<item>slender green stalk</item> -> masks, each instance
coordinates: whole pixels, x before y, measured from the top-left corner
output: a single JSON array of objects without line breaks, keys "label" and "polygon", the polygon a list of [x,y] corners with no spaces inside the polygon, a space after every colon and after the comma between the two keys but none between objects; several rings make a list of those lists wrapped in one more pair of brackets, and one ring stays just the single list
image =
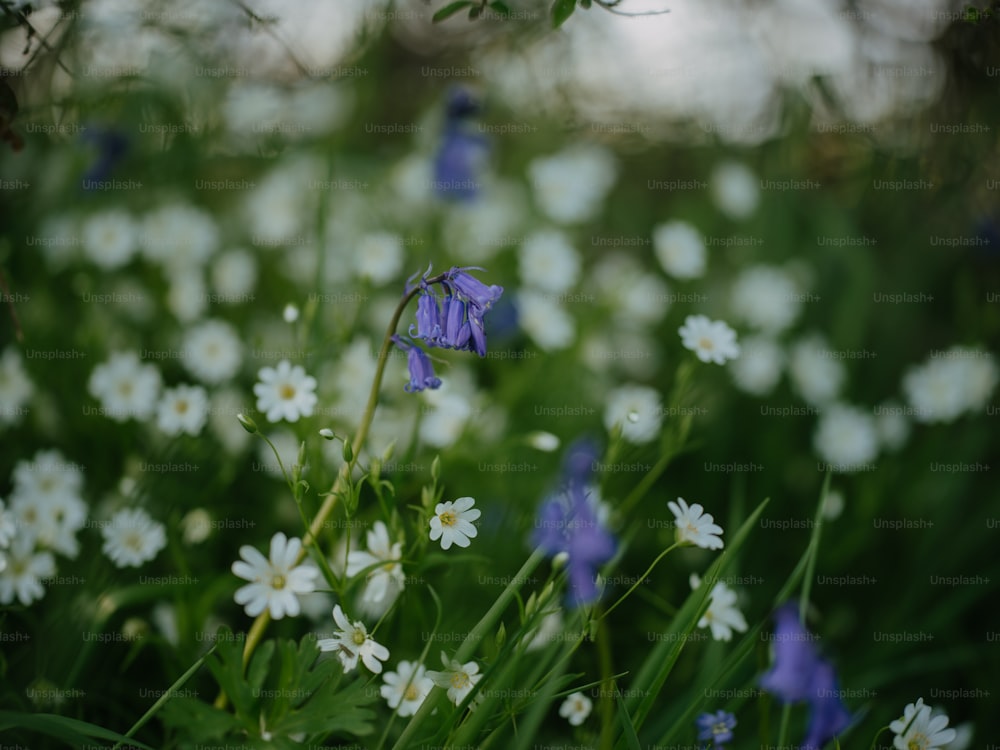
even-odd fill
[{"label": "slender green stalk", "polygon": [[657,556],[642,576],[631,586],[627,592],[602,614],[599,620],[602,620],[606,617],[624,601],[650,574],[658,563],[661,560],[671,551],[679,546],[679,543],[675,543],[667,548]]},{"label": "slender green stalk", "polygon": [[610,639],[607,625],[602,616],[599,620],[597,639],[598,654],[601,676],[600,714],[601,718],[600,745],[601,750],[612,750],[614,742],[614,728],[615,706],[613,697],[615,693],[615,683],[612,677],[613,669]]}]

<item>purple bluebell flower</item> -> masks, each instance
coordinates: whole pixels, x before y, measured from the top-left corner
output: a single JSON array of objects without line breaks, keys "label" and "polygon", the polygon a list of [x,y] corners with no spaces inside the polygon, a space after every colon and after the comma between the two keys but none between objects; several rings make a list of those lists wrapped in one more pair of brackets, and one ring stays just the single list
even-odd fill
[{"label": "purple bluebell flower", "polygon": [[776,696],[783,702],[789,703],[798,702],[809,698],[813,676],[820,661],[819,654],[815,644],[816,637],[805,628],[799,617],[797,606],[794,602],[787,602],[775,612],[774,652],[775,658],[773,667],[761,679],[761,687]]},{"label": "purple bluebell flower", "polygon": [[733,740],[734,735],[732,730],[737,724],[735,716],[731,713],[720,710],[715,713],[703,713],[695,720],[699,730],[698,739],[703,741],[711,739],[713,748],[721,748],[722,744]]},{"label": "purple bluebell flower", "polygon": [[81,141],[96,147],[97,151],[96,159],[89,167],[82,178],[82,184],[85,190],[90,190],[92,183],[104,181],[110,177],[115,168],[125,155],[130,143],[126,135],[119,130],[91,125],[84,130],[81,136]]},{"label": "purple bluebell flower", "polygon": [[533,542],[551,556],[564,552],[568,555],[567,567],[569,586],[567,597],[569,606],[579,606],[594,603],[600,594],[596,584],[597,567],[606,562],[614,555],[616,548],[615,539],[600,523],[592,506],[588,501],[582,484],[573,482],[562,492],[546,500],[539,511]]},{"label": "purple bluebell flower", "polygon": [[475,124],[471,119],[479,110],[479,103],[468,90],[457,88],[450,93],[446,109],[445,124],[441,142],[434,161],[434,186],[438,195],[444,198],[465,201],[474,199],[479,191],[479,174],[489,154],[489,143],[486,137],[474,130]]},{"label": "purple bluebell flower", "polygon": [[586,484],[595,472],[597,463],[601,453],[601,447],[595,439],[588,437],[583,437],[576,440],[567,447],[563,460],[562,471],[564,481]]},{"label": "purple bluebell flower", "polygon": [[833,665],[822,659],[817,663],[813,672],[808,698],[811,709],[806,738],[802,744],[802,750],[820,750],[828,741],[842,733],[851,723],[852,715],[840,698],[840,692]]},{"label": "purple bluebell flower", "polygon": [[432,362],[423,350],[417,345],[409,343],[397,336],[393,336],[391,340],[407,353],[407,358],[410,380],[408,384],[404,386],[404,390],[409,393],[418,392],[428,388],[433,389],[440,387],[442,381],[435,376]]},{"label": "purple bluebell flower", "polygon": [[460,350],[468,350],[471,333],[470,323],[467,316],[467,307],[465,302],[455,296],[449,295],[444,298],[442,305],[442,318],[444,322],[444,332],[439,341],[438,346]]},{"label": "purple bluebell flower", "polygon": [[442,332],[441,313],[436,295],[430,293],[419,295],[416,316],[417,334],[413,332],[414,327],[411,323],[409,330],[409,334],[412,338],[423,339],[428,346],[434,346]]},{"label": "purple bluebell flower", "polygon": [[481,318],[483,314],[490,310],[493,304],[499,300],[503,292],[503,288],[496,285],[489,286],[467,273],[467,270],[483,270],[473,267],[454,267],[445,274],[445,283],[453,289],[457,295],[469,302],[471,308],[477,316]]}]

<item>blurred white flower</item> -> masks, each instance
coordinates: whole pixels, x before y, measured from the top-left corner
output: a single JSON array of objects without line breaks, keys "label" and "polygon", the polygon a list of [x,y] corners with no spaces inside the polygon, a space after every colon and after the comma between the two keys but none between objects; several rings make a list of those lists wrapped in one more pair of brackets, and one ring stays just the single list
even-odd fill
[{"label": "blurred white flower", "polygon": [[216,249],[219,239],[219,231],[210,214],[200,208],[183,204],[174,204],[161,207],[146,215],[142,223],[141,244],[148,257],[173,273],[181,272],[201,267]]},{"label": "blurred white flower", "polygon": [[591,700],[580,691],[569,694],[561,705],[559,711],[559,715],[564,718],[573,726],[580,726],[591,713],[593,705]]},{"label": "blurred white flower", "polygon": [[9,546],[17,530],[14,515],[10,510],[5,507],[4,501],[0,498],[0,550]]},{"label": "blurred white flower", "polygon": [[757,265],[744,270],[734,282],[730,296],[732,310],[737,317],[749,325],[766,333],[775,334],[785,330],[795,322],[801,312],[802,306],[802,295],[793,277],[781,269],[769,266]]},{"label": "blurred white flower", "polygon": [[182,517],[180,524],[184,543],[190,545],[199,544],[209,538],[213,529],[213,520],[211,515],[205,508],[196,508],[191,510]]},{"label": "blurred white flower", "polygon": [[678,332],[682,339],[683,346],[694,352],[700,361],[707,363],[723,364],[728,360],[734,359],[740,356],[741,350],[736,338],[736,333],[724,321],[713,321],[702,315],[689,315]]},{"label": "blurred white flower", "polygon": [[190,323],[197,319],[204,313],[208,306],[208,295],[203,275],[200,269],[196,268],[186,270],[169,272],[167,300],[167,306],[180,323]]},{"label": "blurred white flower", "polygon": [[230,86],[222,106],[224,118],[230,131],[237,134],[253,134],[271,132],[280,124],[285,107],[284,97],[276,87],[254,82],[237,82]]},{"label": "blurred white flower", "polygon": [[714,168],[710,180],[712,196],[718,208],[731,219],[738,220],[747,218],[756,211],[760,200],[760,189],[757,175],[745,165],[737,162],[727,161],[719,164]]},{"label": "blurred white flower", "polygon": [[[426,675],[439,687],[446,688],[448,697],[456,706],[462,703],[482,677],[477,663],[472,661],[463,664],[455,660],[449,659],[443,651],[441,657],[446,671],[427,671]],[[476,700],[470,705],[470,709],[475,708]]]},{"label": "blurred white flower", "polygon": [[623,439],[632,444],[643,444],[651,442],[659,435],[662,423],[663,413],[660,395],[656,390],[647,386],[635,385],[624,385],[610,392],[607,397],[603,418],[605,428],[610,432],[619,426]]},{"label": "blurred white flower", "polygon": [[284,243],[297,244],[306,222],[312,218],[316,201],[315,191],[311,191],[309,186],[320,174],[317,166],[304,158],[296,158],[282,162],[247,193],[244,208],[247,225],[253,244],[273,247]]},{"label": "blurred white flower", "polygon": [[537,158],[529,164],[528,173],[539,206],[544,214],[556,222],[570,224],[578,223],[594,218],[617,176],[617,168],[614,157],[605,148],[591,144],[578,144],[569,146],[553,156]]},{"label": "blurred white flower", "polygon": [[814,435],[814,446],[821,459],[832,466],[835,471],[846,472],[858,471],[875,459],[878,454],[879,441],[874,418],[867,412],[845,404],[835,404],[823,410]]},{"label": "blurred white flower", "polygon": [[480,263],[488,260],[504,247],[513,247],[520,243],[521,227],[527,213],[527,199],[520,184],[510,181],[498,181],[486,185],[479,199],[469,202],[457,202],[447,208],[443,230],[446,244],[451,254],[473,263]]},{"label": "blurred white flower", "polygon": [[249,400],[237,388],[225,388],[214,392],[211,396],[211,405],[209,409],[209,428],[229,454],[238,454],[244,449],[252,437],[242,426],[236,417],[237,414],[246,414],[252,411]]},{"label": "blurred white flower", "polygon": [[79,544],[76,536],[86,523],[87,505],[81,498],[68,492],[39,492],[16,487],[11,498],[11,515],[16,519],[20,534],[31,539],[38,546],[75,559],[79,553]]},{"label": "blurred white flower", "polygon": [[575,285],[579,277],[581,264],[579,255],[572,245],[567,235],[560,230],[547,229],[537,231],[527,236],[520,248],[518,255],[520,276],[523,284],[554,294],[559,294],[567,291]]},{"label": "blurred white flower", "polygon": [[[745,618],[737,606],[737,594],[722,581],[718,581],[710,592],[710,601],[709,608],[696,625],[701,628],[710,628],[714,639],[718,641],[730,641],[734,630],[738,632],[746,632],[748,628]],[[691,573],[689,580],[692,590],[698,589],[702,582],[697,574]]]},{"label": "blurred white flower", "polygon": [[198,435],[206,423],[208,414],[208,398],[205,390],[199,386],[182,385],[167,390],[163,393],[158,407],[157,422],[159,429],[168,435],[175,436],[185,433],[191,435]]},{"label": "blurred white flower", "polygon": [[814,406],[821,406],[836,399],[840,392],[846,377],[846,371],[843,362],[834,358],[826,341],[819,334],[812,334],[797,341],[791,346],[789,354],[789,374],[793,387],[806,402]]},{"label": "blurred white flower", "polygon": [[552,296],[528,289],[522,289],[517,293],[516,302],[519,323],[521,327],[542,350],[549,351],[565,349],[572,344],[576,334],[575,319],[564,310]]},{"label": "blurred white flower", "polygon": [[741,343],[741,356],[727,364],[735,385],[741,390],[754,396],[767,396],[773,391],[780,379],[785,362],[784,352],[775,341],[765,336],[757,336],[745,337]]},{"label": "blurred white flower", "polygon": [[211,267],[211,283],[218,302],[231,305],[243,302],[252,301],[257,279],[257,263],[252,253],[242,249],[234,249],[225,252],[217,257]]},{"label": "blurred white flower", "polygon": [[102,528],[101,532],[104,539],[102,550],[118,568],[137,567],[153,559],[166,545],[165,526],[154,520],[141,508],[119,510]]},{"label": "blurred white flower", "polygon": [[365,603],[374,605],[391,604],[405,587],[405,578],[400,561],[402,557],[402,541],[391,542],[385,522],[377,521],[366,536],[367,550],[353,550],[349,552],[347,563],[347,575],[351,577],[358,575],[361,571],[374,565],[380,565],[367,571],[366,576],[366,585],[362,598]]},{"label": "blurred white flower", "polygon": [[370,280],[376,284],[384,284],[395,279],[402,269],[404,255],[403,242],[399,235],[387,232],[377,232],[364,235],[360,240],[355,250],[355,267],[359,277]]},{"label": "blurred white flower", "polygon": [[590,272],[590,282],[597,290],[601,301],[605,301],[612,310],[615,321],[623,326],[634,327],[659,323],[670,306],[669,287],[655,274],[651,274],[632,256],[618,252],[606,256],[596,263]]},{"label": "blurred white flower", "polygon": [[258,374],[259,382],[255,384],[253,389],[257,399],[257,409],[265,414],[269,422],[284,420],[295,422],[301,417],[311,416],[318,400],[315,392],[317,384],[315,378],[309,376],[301,366],[292,364],[286,360],[282,360],[276,368],[268,367],[261,368]]},{"label": "blurred white flower", "polygon": [[461,436],[469,419],[473,413],[473,408],[467,397],[459,393],[447,392],[430,399],[425,395],[424,400],[432,407],[423,413],[419,427],[419,436],[421,441],[434,448],[447,448],[454,444]]},{"label": "blurred white flower", "polygon": [[118,268],[129,262],[137,249],[137,228],[129,214],[122,209],[113,209],[89,216],[82,224],[81,231],[84,252],[90,260],[100,267],[107,270]]},{"label": "blurred white flower", "polygon": [[18,537],[4,552],[7,565],[0,573],[0,605],[10,605],[16,600],[24,607],[45,596],[42,581],[55,575],[57,570],[52,553],[34,550],[33,540],[27,537]]},{"label": "blurred white flower", "polygon": [[383,676],[383,684],[380,688],[381,695],[387,702],[390,709],[398,709],[398,716],[405,717],[413,715],[419,708],[435,684],[426,675],[426,671],[422,664],[403,660],[398,664],[395,671],[386,672]]},{"label": "blurred white flower", "polygon": [[707,256],[705,245],[701,234],[694,226],[682,221],[671,221],[653,228],[653,245],[655,254],[663,270],[672,277],[679,279],[691,279],[701,277],[705,272]]},{"label": "blurred white flower", "polygon": [[830,489],[825,497],[821,511],[822,517],[827,520],[835,520],[840,517],[845,503],[843,494],[839,490]]},{"label": "blurred white flower", "polygon": [[142,363],[134,351],[111,353],[109,360],[95,367],[88,382],[88,392],[101,402],[101,414],[121,423],[131,419],[144,422],[154,414],[161,382],[159,372],[154,365]]},{"label": "blurred white flower", "polygon": [[926,423],[955,421],[962,413],[981,411],[989,400],[1000,376],[993,355],[985,351],[959,347],[953,347],[946,351],[934,353],[923,365],[909,369],[903,378],[903,390],[918,422]]},{"label": "blurred white flower", "polygon": [[881,445],[892,451],[899,450],[906,442],[910,433],[910,423],[905,413],[904,407],[894,401],[886,401],[876,407],[875,412],[876,427]]},{"label": "blurred white flower", "polygon": [[34,385],[24,369],[20,353],[12,346],[8,346],[0,357],[0,426],[18,424],[26,412],[24,406],[34,393]]},{"label": "blurred white flower", "polygon": [[238,373],[242,360],[242,346],[236,330],[230,324],[220,320],[207,320],[186,331],[182,347],[184,353],[183,364],[189,372],[203,382],[210,384],[217,384],[230,379]]}]

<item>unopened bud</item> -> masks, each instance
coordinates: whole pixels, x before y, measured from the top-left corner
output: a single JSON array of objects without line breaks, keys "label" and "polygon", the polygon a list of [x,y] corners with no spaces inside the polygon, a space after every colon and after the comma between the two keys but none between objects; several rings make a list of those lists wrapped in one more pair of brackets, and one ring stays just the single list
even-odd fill
[{"label": "unopened bud", "polygon": [[258,427],[253,419],[239,412],[236,416],[242,427],[250,434],[256,434],[258,431]]},{"label": "unopened bud", "polygon": [[319,430],[319,434],[325,439],[331,441],[336,439],[335,433],[329,428],[324,428]]}]

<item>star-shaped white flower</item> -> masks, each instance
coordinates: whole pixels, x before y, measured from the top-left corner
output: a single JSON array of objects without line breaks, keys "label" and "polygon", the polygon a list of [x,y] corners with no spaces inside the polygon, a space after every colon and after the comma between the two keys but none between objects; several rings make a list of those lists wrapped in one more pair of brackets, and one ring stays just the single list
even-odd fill
[{"label": "star-shaped white flower", "polygon": [[567,720],[573,726],[578,726],[582,724],[591,713],[593,704],[591,700],[581,692],[574,692],[566,697],[559,710],[559,715]]},{"label": "star-shaped white flower", "polygon": [[477,536],[478,531],[472,522],[478,519],[482,512],[474,508],[475,500],[470,497],[462,497],[453,502],[438,503],[435,508],[435,514],[430,520],[431,531],[429,536],[432,542],[440,539],[441,548],[447,551],[453,543],[462,548],[470,546],[470,539]]},{"label": "star-shaped white flower", "polygon": [[375,641],[361,621],[350,622],[338,603],[333,610],[333,619],[340,629],[332,638],[318,640],[319,649],[324,652],[335,651],[346,673],[355,669],[360,658],[367,669],[376,674],[381,674],[383,666],[381,662],[390,658],[388,649]]},{"label": "star-shaped white flower", "polygon": [[712,321],[704,315],[690,315],[685,319],[685,323],[679,330],[684,347],[695,352],[697,356],[702,362],[720,364],[724,364],[727,360],[736,359],[740,354],[740,348],[737,342],[735,331],[722,321]]},{"label": "star-shaped white flower", "polygon": [[[367,533],[367,551],[351,551],[348,556],[347,565],[347,575],[353,577],[367,568],[367,584],[362,598],[369,604],[381,604],[388,598],[394,600],[405,587],[405,577],[399,561],[402,556],[402,542],[391,543],[386,525],[381,521],[377,521],[372,530]],[[369,569],[374,565],[385,563],[379,567]]]},{"label": "star-shaped white flower", "polygon": [[258,375],[260,381],[254,385],[254,393],[257,397],[257,409],[266,414],[267,421],[274,422],[284,419],[290,422],[295,422],[301,417],[311,416],[318,400],[315,391],[317,384],[315,378],[309,376],[301,366],[293,366],[286,360],[282,360],[276,368],[268,367],[261,368]]},{"label": "star-shaped white flower", "polygon": [[954,729],[946,728],[949,720],[945,714],[932,717],[930,707],[924,704],[920,697],[916,703],[908,704],[905,708],[903,717],[892,722],[889,726],[890,730],[895,733],[894,746],[898,750],[932,750],[945,747],[955,739],[956,733]]},{"label": "star-shaped white flower", "polygon": [[668,502],[668,507],[675,516],[676,538],[679,543],[686,543],[708,549],[720,549],[724,546],[723,541],[718,535],[723,534],[723,529],[714,523],[714,517],[710,514],[704,513],[703,507],[697,503],[689,506],[683,498],[678,497],[677,503]]},{"label": "star-shaped white flower", "polygon": [[384,683],[380,688],[380,693],[386,700],[391,709],[398,709],[397,713],[401,717],[411,716],[417,711],[434,685],[433,681],[427,676],[425,668],[419,663],[406,661],[402,661],[397,665],[396,672],[388,671],[383,676]]},{"label": "star-shaped white flower", "polygon": [[233,563],[232,572],[239,577],[252,582],[237,590],[234,597],[237,604],[244,605],[247,615],[255,617],[268,608],[274,620],[286,616],[297,616],[300,611],[299,595],[311,593],[315,590],[314,580],[320,571],[310,565],[294,565],[301,550],[301,540],[297,538],[288,539],[280,531],[271,538],[269,559],[252,546],[245,545],[240,548],[240,555],[243,559]]},{"label": "star-shaped white flower", "polygon": [[154,520],[142,509],[122,509],[114,515],[108,524],[101,529],[104,540],[102,550],[119,568],[136,567],[154,558],[166,545],[165,526]]},{"label": "star-shaped white flower", "polygon": [[[719,580],[711,590],[709,608],[697,624],[700,628],[710,627],[714,640],[730,641],[732,637],[732,631],[746,632],[748,626],[743,615],[736,606],[737,594],[723,582]],[[701,581],[697,574],[691,574],[689,581],[693,590],[700,587]]]},{"label": "star-shaped white flower", "polygon": [[[479,674],[479,667],[477,663],[472,661],[463,664],[455,660],[449,659],[443,651],[440,656],[445,667],[445,671],[427,671],[427,675],[438,687],[447,688],[447,696],[456,706],[461,704],[479,681],[483,675]],[[474,700],[469,709],[474,709],[475,703]]]}]

